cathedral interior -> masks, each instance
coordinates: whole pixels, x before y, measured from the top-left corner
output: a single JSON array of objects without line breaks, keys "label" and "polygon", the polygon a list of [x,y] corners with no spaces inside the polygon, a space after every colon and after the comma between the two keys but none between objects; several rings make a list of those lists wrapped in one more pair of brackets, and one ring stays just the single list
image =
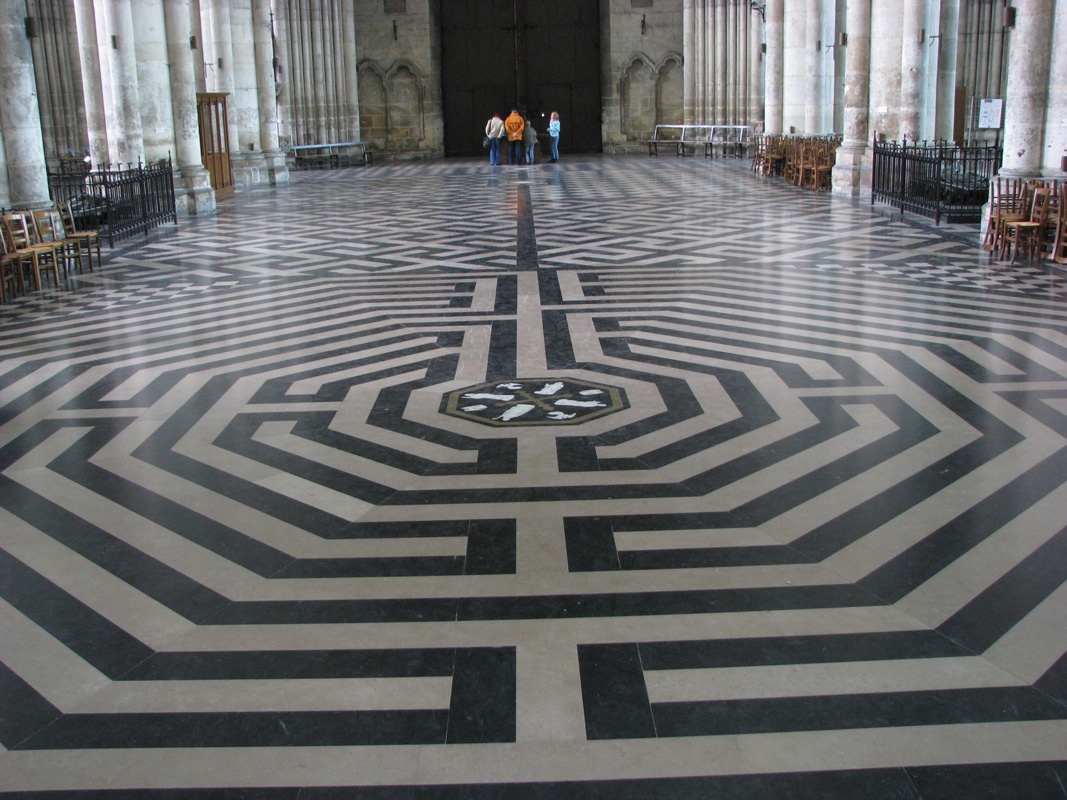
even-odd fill
[{"label": "cathedral interior", "polygon": [[[929,220],[870,202],[871,138],[984,134],[1005,147],[1002,174],[1063,181],[1067,9],[1062,1],[939,0],[599,0],[0,0],[0,207],[43,208],[62,164],[172,163],[178,220],[104,245],[102,262],[0,304],[0,797],[22,800],[653,800],[803,798],[966,800],[1067,798],[1067,272],[1044,260],[1003,261],[983,247],[979,223]],[[752,170],[752,158],[648,155],[654,125],[685,123],[841,136],[831,191],[806,190]],[[531,119],[559,110],[561,161],[490,167],[480,142],[486,117],[518,104]],[[373,156],[363,166],[297,170],[291,147],[360,141]],[[197,114],[206,95],[227,100],[220,128],[233,185],[220,184]],[[969,97],[1003,96],[1005,125],[973,131]],[[909,84],[914,25],[924,23],[921,78]]]}]

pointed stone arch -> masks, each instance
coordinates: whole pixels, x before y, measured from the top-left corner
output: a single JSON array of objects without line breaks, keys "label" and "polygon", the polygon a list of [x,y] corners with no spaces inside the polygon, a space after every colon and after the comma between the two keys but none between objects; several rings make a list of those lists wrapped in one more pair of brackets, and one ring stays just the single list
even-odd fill
[{"label": "pointed stone arch", "polygon": [[684,122],[684,80],[683,59],[680,53],[671,52],[662,58],[656,70],[656,124],[680,124]]}]

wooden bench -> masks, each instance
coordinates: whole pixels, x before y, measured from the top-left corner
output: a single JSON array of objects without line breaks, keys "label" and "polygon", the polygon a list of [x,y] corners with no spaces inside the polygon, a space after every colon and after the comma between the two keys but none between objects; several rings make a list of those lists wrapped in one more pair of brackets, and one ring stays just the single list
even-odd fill
[{"label": "wooden bench", "polygon": [[674,148],[677,156],[683,155],[683,141],[686,125],[655,125],[653,137],[647,142],[650,156],[658,156],[660,145],[668,145]]},{"label": "wooden bench", "polygon": [[371,165],[371,154],[365,142],[339,142],[318,144],[290,146],[289,151],[292,155],[295,169],[323,169],[344,167],[356,165]]}]

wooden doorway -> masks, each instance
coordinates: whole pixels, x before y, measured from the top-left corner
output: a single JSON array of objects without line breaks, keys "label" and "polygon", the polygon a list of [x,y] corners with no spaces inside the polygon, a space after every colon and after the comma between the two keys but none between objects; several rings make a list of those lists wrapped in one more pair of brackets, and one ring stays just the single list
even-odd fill
[{"label": "wooden doorway", "polygon": [[599,152],[602,147],[599,0],[439,0],[442,54],[442,76],[445,155],[482,155],[481,141],[487,119],[495,112],[505,116],[516,107],[534,121],[535,128],[544,136],[551,110],[559,111],[563,127],[562,152]]},{"label": "wooden doorway", "polygon": [[218,198],[234,193],[234,185],[230,149],[227,109],[227,93],[204,92],[197,94],[198,120],[202,158],[204,166],[209,172],[212,186]]}]

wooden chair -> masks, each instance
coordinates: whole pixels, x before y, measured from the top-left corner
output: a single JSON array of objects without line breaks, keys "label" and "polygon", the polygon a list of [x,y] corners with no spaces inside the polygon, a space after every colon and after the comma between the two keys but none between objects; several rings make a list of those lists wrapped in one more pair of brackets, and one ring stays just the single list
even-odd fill
[{"label": "wooden chair", "polygon": [[761,135],[754,138],[754,151],[753,156],[752,171],[762,175],[766,174],[767,138]]},{"label": "wooden chair", "polygon": [[777,135],[773,135],[767,140],[766,151],[766,170],[764,174],[769,175],[783,175],[786,161],[785,144],[783,137]]},{"label": "wooden chair", "polygon": [[1045,183],[1050,190],[1048,212],[1043,233],[1041,252],[1052,254],[1054,250],[1061,219],[1063,213],[1061,199],[1061,187],[1059,181],[1052,180]]},{"label": "wooden chair", "polygon": [[785,141],[784,149],[785,157],[783,175],[789,185],[800,186],[803,178],[803,145],[795,139],[790,138]]},{"label": "wooden chair", "polygon": [[999,252],[1003,246],[1003,237],[1006,224],[1012,221],[1022,221],[1028,218],[1028,210],[1032,203],[1033,184],[1022,180],[997,177],[991,184],[990,214],[982,247],[988,251]]},{"label": "wooden chair", "polygon": [[81,270],[83,244],[81,240],[73,238],[67,236],[61,219],[58,210],[54,209],[40,209],[32,211],[32,221],[36,231],[36,243],[57,245],[56,256],[62,263],[63,267],[64,277],[69,276],[68,263],[73,262],[80,274]]},{"label": "wooden chair", "polygon": [[1033,260],[1035,256],[1040,257],[1044,239],[1044,231],[1048,214],[1050,189],[1042,187],[1034,190],[1032,209],[1027,220],[1010,220],[1005,223],[1000,260],[1005,260],[1009,249],[1013,251],[1011,263],[1015,264],[1021,250],[1026,249],[1028,260]]},{"label": "wooden chair", "polygon": [[17,253],[9,249],[6,236],[0,232],[0,302],[5,303],[16,294],[24,294],[24,287],[20,260]]},{"label": "wooden chair", "polygon": [[67,237],[80,240],[84,244],[90,273],[93,271],[92,249],[95,244],[97,259],[97,265],[102,267],[100,236],[96,230],[78,230],[69,202],[57,204]]},{"label": "wooden chair", "polygon": [[1058,193],[1059,199],[1059,217],[1055,227],[1052,249],[1049,258],[1057,264],[1067,264],[1067,182],[1060,185]]},{"label": "wooden chair", "polygon": [[34,228],[32,222],[28,221],[26,213],[14,212],[0,218],[8,244],[18,258],[20,269],[24,274],[28,266],[32,271],[35,286],[40,291],[43,287],[41,275],[42,271],[51,271],[54,275],[57,288],[60,282],[59,267],[60,257],[57,253],[59,245],[52,243],[40,243],[36,241]]},{"label": "wooden chair", "polygon": [[820,191],[832,189],[832,171],[836,155],[836,145],[829,141],[818,143],[814,148],[813,162],[810,168],[812,188]]}]

